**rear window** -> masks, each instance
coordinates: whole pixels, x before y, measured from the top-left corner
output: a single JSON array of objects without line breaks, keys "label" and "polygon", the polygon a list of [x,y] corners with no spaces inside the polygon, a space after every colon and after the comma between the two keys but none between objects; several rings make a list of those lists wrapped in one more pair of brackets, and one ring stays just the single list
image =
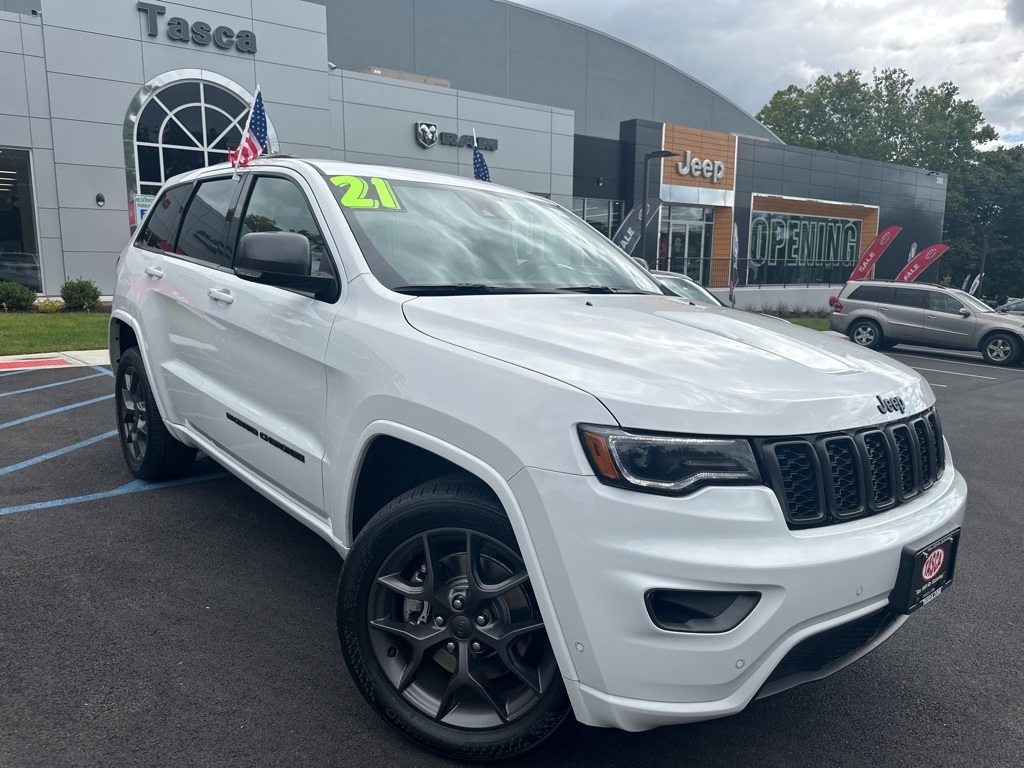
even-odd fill
[{"label": "rear window", "polygon": [[892,303],[892,297],[893,287],[885,285],[864,285],[856,288],[848,298],[852,300],[885,303]]},{"label": "rear window", "polygon": [[894,303],[901,306],[923,308],[926,304],[928,291],[924,291],[907,288],[896,288],[895,291]]},{"label": "rear window", "polygon": [[230,178],[221,178],[201,182],[185,214],[176,251],[191,258],[219,266],[230,264],[233,249],[227,241],[228,219],[233,198],[239,187],[238,183]]},{"label": "rear window", "polygon": [[192,185],[184,184],[166,190],[154,204],[146,221],[135,242],[137,246],[173,253],[175,234],[176,222]]}]

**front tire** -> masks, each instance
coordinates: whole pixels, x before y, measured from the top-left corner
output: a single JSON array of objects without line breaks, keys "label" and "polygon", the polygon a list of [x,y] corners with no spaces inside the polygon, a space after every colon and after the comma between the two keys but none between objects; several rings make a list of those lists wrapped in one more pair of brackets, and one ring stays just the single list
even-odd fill
[{"label": "front tire", "polygon": [[1021,347],[1020,340],[1007,333],[995,333],[985,339],[980,347],[980,351],[986,362],[996,365],[1007,366],[1015,364],[1020,357]]},{"label": "front tire", "polygon": [[569,703],[530,582],[510,524],[492,491],[475,479],[454,477],[425,483],[391,502],[361,531],[344,563],[338,590],[337,621],[343,655],[358,689],[381,717],[419,745],[452,759],[483,761],[510,758],[535,747],[554,732],[569,714]]},{"label": "front tire", "polygon": [[120,359],[115,376],[115,395],[118,430],[125,461],[135,477],[146,480],[161,480],[174,478],[184,474],[192,467],[197,450],[180,442],[167,431],[156,404],[139,350],[134,347],[125,352]]},{"label": "front tire", "polygon": [[848,330],[848,335],[851,341],[858,345],[871,349],[878,349],[882,342],[882,334],[880,328],[875,322],[868,320],[860,320],[853,323]]}]

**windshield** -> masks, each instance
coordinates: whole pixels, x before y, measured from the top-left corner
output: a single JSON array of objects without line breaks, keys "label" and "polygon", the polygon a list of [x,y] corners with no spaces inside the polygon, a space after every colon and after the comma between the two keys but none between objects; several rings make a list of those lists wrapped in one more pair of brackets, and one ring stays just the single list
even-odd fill
[{"label": "windshield", "polygon": [[951,292],[961,301],[965,303],[970,308],[978,312],[991,312],[995,311],[988,305],[983,302],[979,299],[963,291],[953,289]]},{"label": "windshield", "polygon": [[714,296],[700,286],[688,280],[677,277],[658,275],[657,278],[663,285],[676,295],[691,300],[718,305],[722,303]]},{"label": "windshield", "polygon": [[428,183],[345,176],[328,177],[333,190],[375,277],[389,289],[411,294],[521,292],[662,293],[653,279],[603,236],[577,217],[548,201],[492,191]]}]

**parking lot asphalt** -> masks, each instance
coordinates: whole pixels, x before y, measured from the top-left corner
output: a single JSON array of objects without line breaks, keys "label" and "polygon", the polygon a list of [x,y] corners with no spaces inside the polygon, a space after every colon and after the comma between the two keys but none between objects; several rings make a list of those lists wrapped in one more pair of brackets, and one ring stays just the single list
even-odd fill
[{"label": "parking lot asphalt", "polygon": [[[341,561],[325,542],[204,457],[183,483],[137,483],[125,467],[114,432],[113,379],[105,365],[0,374],[0,766],[425,766],[450,764],[407,743],[374,715],[351,683],[340,653],[334,626],[335,589]],[[635,734],[570,725],[545,746],[515,763],[530,766],[919,766],[1019,766],[1024,764],[1024,600],[1019,587],[1024,545],[1024,478],[1020,450],[1024,405],[1024,367],[995,368],[975,357],[900,347],[889,354],[921,372],[934,387],[953,460],[969,482],[969,508],[953,588],[918,613],[886,644],[859,662],[826,680],[761,700],[732,718]]]}]

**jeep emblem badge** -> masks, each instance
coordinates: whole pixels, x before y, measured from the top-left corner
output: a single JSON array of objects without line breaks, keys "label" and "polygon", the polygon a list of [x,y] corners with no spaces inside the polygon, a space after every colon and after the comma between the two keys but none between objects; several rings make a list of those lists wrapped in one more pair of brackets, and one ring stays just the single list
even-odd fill
[{"label": "jeep emblem badge", "polygon": [[905,413],[906,408],[905,403],[901,397],[883,398],[876,396],[878,403],[877,407],[880,413],[884,414],[894,412],[898,410],[901,414]]},{"label": "jeep emblem badge", "polygon": [[415,125],[415,136],[418,143],[424,148],[430,148],[437,144],[438,138],[438,129],[436,124],[423,122],[417,122]]}]

